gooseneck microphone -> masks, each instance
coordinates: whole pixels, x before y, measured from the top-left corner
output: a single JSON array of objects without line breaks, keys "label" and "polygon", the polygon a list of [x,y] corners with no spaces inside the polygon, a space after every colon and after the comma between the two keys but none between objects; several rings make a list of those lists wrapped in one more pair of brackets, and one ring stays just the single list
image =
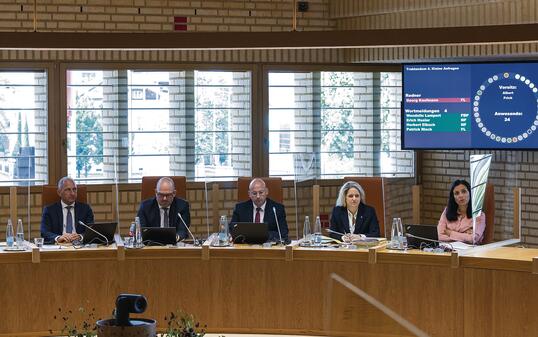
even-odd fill
[{"label": "gooseneck microphone", "polygon": [[276,208],[275,207],[271,208],[273,209],[274,216],[277,226],[277,228],[279,236],[280,244],[284,244],[283,240],[282,239],[280,227],[278,219],[276,212]]},{"label": "gooseneck microphone", "polygon": [[199,244],[198,240],[196,239],[192,233],[189,228],[186,224],[179,211],[178,213],[177,213],[182,223],[187,230],[189,234],[193,240],[193,244],[196,246],[200,245]]},{"label": "gooseneck microphone", "polygon": [[106,236],[87,225],[84,222],[80,221],[79,220],[79,224],[90,230],[100,236],[104,238],[108,247],[109,243],[109,242]]}]

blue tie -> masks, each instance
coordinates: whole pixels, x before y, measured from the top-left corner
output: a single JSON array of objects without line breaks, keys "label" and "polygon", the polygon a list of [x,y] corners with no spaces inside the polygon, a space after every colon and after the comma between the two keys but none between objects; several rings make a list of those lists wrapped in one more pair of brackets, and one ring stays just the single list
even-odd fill
[{"label": "blue tie", "polygon": [[67,209],[66,226],[66,233],[72,233],[73,227],[73,219],[71,211],[72,206],[67,206],[66,209]]}]

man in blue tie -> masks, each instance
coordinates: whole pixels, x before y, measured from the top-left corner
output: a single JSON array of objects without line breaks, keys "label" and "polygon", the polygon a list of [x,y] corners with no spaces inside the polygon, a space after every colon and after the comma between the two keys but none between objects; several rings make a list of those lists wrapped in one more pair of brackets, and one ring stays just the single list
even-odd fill
[{"label": "man in blue tie", "polygon": [[91,207],[87,204],[77,201],[77,186],[73,179],[69,177],[64,177],[59,180],[57,192],[61,200],[44,208],[41,223],[41,235],[45,240],[46,243],[68,243],[77,240],[82,241],[82,236],[85,231],[85,227],[79,224],[79,220],[86,224],[90,224],[94,222],[94,216]]},{"label": "man in blue tie", "polygon": [[240,222],[263,222],[268,224],[269,238],[270,241],[279,241],[279,237],[277,225],[277,218],[283,241],[288,241],[288,227],[286,219],[285,209],[283,205],[266,197],[269,191],[263,179],[259,178],[255,178],[250,182],[248,193],[250,200],[238,203],[235,206],[230,224],[230,231],[235,223]]}]

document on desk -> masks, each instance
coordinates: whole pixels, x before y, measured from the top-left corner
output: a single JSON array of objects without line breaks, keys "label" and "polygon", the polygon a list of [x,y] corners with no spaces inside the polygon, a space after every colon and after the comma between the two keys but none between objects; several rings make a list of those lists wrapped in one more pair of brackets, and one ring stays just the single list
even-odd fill
[{"label": "document on desk", "polygon": [[68,246],[64,246],[56,244],[54,245],[44,245],[40,248],[43,250],[57,250],[64,249]]},{"label": "document on desk", "polygon": [[464,242],[454,241],[455,242],[445,243],[440,243],[440,246],[445,247],[452,248],[459,251],[462,250],[466,250],[472,248],[473,248],[473,246],[465,243]]}]

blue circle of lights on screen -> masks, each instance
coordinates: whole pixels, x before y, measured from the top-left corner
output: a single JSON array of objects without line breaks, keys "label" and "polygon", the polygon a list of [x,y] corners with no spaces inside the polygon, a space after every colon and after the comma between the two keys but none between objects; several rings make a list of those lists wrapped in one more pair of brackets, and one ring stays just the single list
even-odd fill
[{"label": "blue circle of lights on screen", "polygon": [[[503,143],[516,143],[528,138],[538,127],[538,86],[529,80],[529,79],[522,75],[517,73],[504,72],[492,76],[482,83],[474,96],[473,105],[473,113],[474,119],[480,131],[490,139],[496,142]],[[530,89],[536,98],[537,108],[537,114],[531,125],[529,126],[527,130],[520,134],[512,137],[506,137],[500,136],[489,130],[480,115],[480,98],[491,84],[492,85],[499,80],[504,80],[509,79],[520,81]]]}]

